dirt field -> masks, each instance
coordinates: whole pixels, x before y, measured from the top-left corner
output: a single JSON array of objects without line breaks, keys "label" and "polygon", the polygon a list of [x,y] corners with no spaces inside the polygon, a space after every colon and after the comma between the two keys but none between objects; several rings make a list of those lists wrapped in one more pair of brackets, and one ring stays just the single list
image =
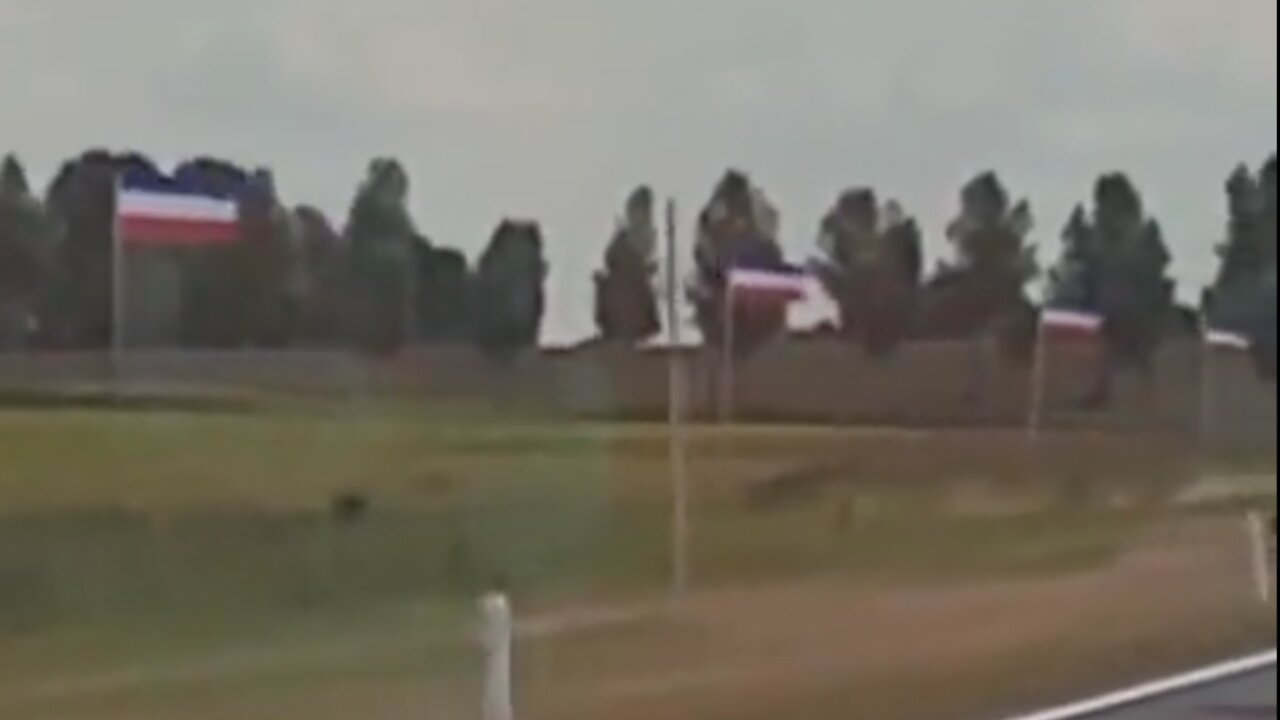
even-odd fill
[{"label": "dirt field", "polygon": [[[978,720],[1107,687],[1118,679],[1137,678],[1274,643],[1274,615],[1252,597],[1237,523],[1227,520],[1197,520],[1150,534],[1116,563],[1094,570],[1057,577],[970,584],[862,584],[835,577],[701,592],[679,608],[578,629],[562,628],[524,641],[520,657],[522,718],[541,720],[649,720],[751,720],[784,717],[896,720]],[[406,717],[473,719],[474,678],[460,668],[433,668],[414,655],[414,641],[368,645],[256,664],[158,669],[154,677],[99,676],[42,688],[42,697],[10,701],[5,716],[45,720],[137,720],[181,717],[190,720],[265,720],[278,718],[400,720]]]},{"label": "dirt field", "polygon": [[1187,525],[1174,537],[1150,537],[1113,566],[1058,578],[950,586],[869,587],[821,580],[765,590],[729,590],[703,596],[678,615],[664,636],[587,643],[568,652],[552,643],[529,650],[529,698],[534,717],[564,719],[609,717],[624,720],[659,717],[677,720],[750,720],[783,717],[925,720],[995,717],[995,710],[1024,710],[1123,679],[1274,642],[1274,618],[1251,597],[1239,553],[1238,529],[1227,522]]}]

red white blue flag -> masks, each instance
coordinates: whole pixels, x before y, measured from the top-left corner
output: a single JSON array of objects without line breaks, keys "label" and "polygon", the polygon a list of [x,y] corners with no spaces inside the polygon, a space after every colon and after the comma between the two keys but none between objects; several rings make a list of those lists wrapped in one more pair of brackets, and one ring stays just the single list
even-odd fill
[{"label": "red white blue flag", "polygon": [[171,188],[153,188],[125,185],[118,191],[116,209],[116,228],[117,240],[124,245],[159,247],[181,247],[229,244],[240,240],[239,211],[235,200],[188,192]]}]

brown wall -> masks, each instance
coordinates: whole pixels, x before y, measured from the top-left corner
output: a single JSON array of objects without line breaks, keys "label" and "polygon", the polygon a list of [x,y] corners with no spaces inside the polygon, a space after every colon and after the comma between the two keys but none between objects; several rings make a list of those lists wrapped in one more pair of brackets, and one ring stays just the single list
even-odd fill
[{"label": "brown wall", "polygon": [[[920,344],[907,348],[886,362],[873,361],[848,346],[813,340],[774,347],[738,367],[734,402],[740,419],[801,421],[915,427],[974,426],[1023,426],[1028,422],[1031,393],[1031,368],[1009,363],[995,353],[959,343]],[[1247,357],[1214,357],[1209,366],[1210,383],[1201,372],[1202,357],[1195,343],[1168,347],[1159,360],[1154,381],[1149,385],[1130,375],[1117,381],[1114,405],[1106,412],[1085,411],[1082,401],[1093,384],[1096,358],[1064,348],[1051,353],[1046,374],[1044,424],[1053,428],[1091,428],[1138,432],[1199,433],[1203,426],[1221,441],[1238,440],[1274,444],[1276,421],[1276,386],[1260,381]],[[666,409],[666,362],[659,354],[622,361],[597,361],[595,365],[610,368],[618,411],[623,415],[660,417]],[[700,417],[716,417],[719,362],[708,352],[689,354],[693,406]],[[1207,417],[1202,406],[1202,387],[1212,392]]]},{"label": "brown wall", "polygon": [[[156,353],[132,354],[116,368],[103,355],[0,356],[0,393],[73,393],[104,389],[114,382],[135,392],[170,393],[236,392],[339,396],[393,396],[421,401],[486,406],[533,413],[565,413],[581,417],[659,419],[666,416],[668,359],[664,352],[636,352],[593,346],[527,358],[512,368],[497,368],[466,348],[418,350],[385,361],[332,352]],[[911,427],[1022,426],[1027,422],[1032,372],[963,343],[919,344],[904,349],[887,362],[874,362],[848,346],[819,339],[780,344],[741,364],[736,374],[736,416],[742,420],[890,425]],[[1276,386],[1259,381],[1246,357],[1218,357],[1212,362],[1211,382],[1205,383],[1197,345],[1186,343],[1166,348],[1149,391],[1134,377],[1118,383],[1115,407],[1104,413],[1082,411],[1079,401],[1091,385],[1093,358],[1063,348],[1051,353],[1044,418],[1046,426],[1196,434],[1203,425],[1221,442],[1274,443],[1276,422]],[[691,350],[681,354],[689,375],[691,409],[698,418],[711,419],[717,415],[720,363],[711,351]],[[1203,387],[1211,388],[1213,400],[1207,423],[1201,405]]]}]

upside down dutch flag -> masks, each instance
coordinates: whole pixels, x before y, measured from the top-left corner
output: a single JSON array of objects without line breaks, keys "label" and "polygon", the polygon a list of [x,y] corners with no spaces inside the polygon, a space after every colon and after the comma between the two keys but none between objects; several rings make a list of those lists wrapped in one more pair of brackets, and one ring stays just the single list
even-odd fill
[{"label": "upside down dutch flag", "polygon": [[118,243],[128,246],[163,247],[182,247],[233,244],[241,238],[237,201],[187,191],[173,187],[153,187],[125,182],[120,186],[116,200],[116,234]]}]

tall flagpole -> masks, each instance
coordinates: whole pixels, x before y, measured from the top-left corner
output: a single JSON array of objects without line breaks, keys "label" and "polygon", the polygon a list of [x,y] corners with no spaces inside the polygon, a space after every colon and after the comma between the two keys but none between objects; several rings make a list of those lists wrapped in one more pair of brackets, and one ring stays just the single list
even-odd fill
[{"label": "tall flagpole", "polygon": [[680,599],[687,593],[690,579],[690,493],[687,468],[687,446],[685,432],[686,379],[681,344],[681,321],[678,302],[679,274],[675,200],[668,200],[666,211],[666,253],[667,315],[668,335],[669,433],[670,469],[673,486],[672,556],[672,599]]},{"label": "tall flagpole", "polygon": [[736,390],[734,345],[735,339],[735,301],[732,268],[726,276],[722,316],[722,358],[720,399],[721,405],[720,412],[722,425],[730,425],[734,420],[735,388]]},{"label": "tall flagpole", "polygon": [[125,344],[124,330],[125,312],[124,269],[125,255],[120,224],[120,201],[122,186],[121,178],[118,172],[113,184],[113,214],[111,228],[111,281],[110,352],[113,376],[118,377]]},{"label": "tall flagpole", "polygon": [[1031,379],[1030,398],[1027,433],[1028,447],[1034,450],[1039,440],[1042,425],[1047,392],[1048,368],[1046,325],[1043,315],[1048,305],[1042,308],[1037,326]]},{"label": "tall flagpole", "polygon": [[1211,441],[1213,421],[1216,413],[1215,370],[1213,359],[1213,349],[1209,341],[1209,324],[1206,316],[1202,312],[1201,323],[1200,352],[1200,375],[1199,442],[1203,451],[1207,451],[1207,447]]}]

